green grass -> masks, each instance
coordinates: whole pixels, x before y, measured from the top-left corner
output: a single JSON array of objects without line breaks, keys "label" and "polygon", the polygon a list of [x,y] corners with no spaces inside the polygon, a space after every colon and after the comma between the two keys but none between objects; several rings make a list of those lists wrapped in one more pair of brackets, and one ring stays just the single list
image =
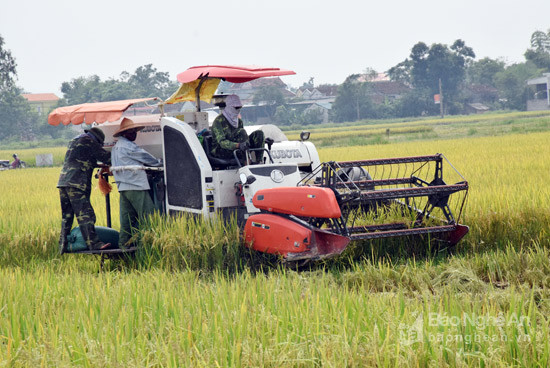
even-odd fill
[{"label": "green grass", "polygon": [[546,367],[549,363],[548,338],[550,252],[542,247],[518,251],[512,247],[495,253],[398,263],[366,260],[347,270],[321,270],[299,273],[275,268],[263,274],[245,271],[229,276],[222,272],[205,273],[194,271],[171,272],[158,269],[143,271],[93,272],[74,259],[37,265],[29,269],[0,268],[2,283],[0,287],[0,355],[7,366],[161,366],[260,366],[265,367],[358,366],[510,366],[517,365]]}]

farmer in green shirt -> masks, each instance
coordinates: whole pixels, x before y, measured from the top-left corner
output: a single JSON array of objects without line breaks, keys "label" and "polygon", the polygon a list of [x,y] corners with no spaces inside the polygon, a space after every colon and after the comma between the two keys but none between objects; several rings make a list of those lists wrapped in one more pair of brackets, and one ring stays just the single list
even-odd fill
[{"label": "farmer in green shirt", "polygon": [[[212,155],[219,158],[227,159],[234,158],[233,151],[238,150],[244,152],[250,148],[264,148],[264,133],[260,130],[254,131],[249,137],[243,126],[243,122],[239,117],[242,104],[238,95],[228,95],[225,100],[225,107],[222,111],[216,118],[213,123],[212,129],[213,140]],[[263,151],[255,151],[256,162],[261,164],[263,156]]]}]

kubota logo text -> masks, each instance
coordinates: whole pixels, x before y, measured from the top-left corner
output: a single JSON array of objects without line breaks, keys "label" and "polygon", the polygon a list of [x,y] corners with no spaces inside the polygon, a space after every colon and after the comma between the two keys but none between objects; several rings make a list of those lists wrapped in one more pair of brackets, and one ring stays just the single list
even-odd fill
[{"label": "kubota logo text", "polygon": [[302,158],[302,155],[299,149],[287,149],[285,150],[272,150],[271,153],[272,157],[276,159],[291,158]]}]

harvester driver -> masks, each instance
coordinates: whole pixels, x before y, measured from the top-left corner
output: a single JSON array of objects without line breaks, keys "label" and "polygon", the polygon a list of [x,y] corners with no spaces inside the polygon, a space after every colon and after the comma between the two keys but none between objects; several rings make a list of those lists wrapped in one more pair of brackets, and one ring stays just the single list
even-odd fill
[{"label": "harvester driver", "polygon": [[68,237],[76,214],[80,230],[89,250],[105,249],[111,245],[101,242],[95,230],[96,215],[90,202],[91,188],[91,178],[94,168],[98,166],[98,161],[110,165],[110,153],[103,149],[105,135],[101,129],[94,127],[70,141],[65,157],[63,166],[57,186],[59,189],[62,214],[62,224],[59,244],[61,254],[67,251],[68,243]]},{"label": "harvester driver", "polygon": [[[130,246],[129,242],[132,236],[132,229],[136,229],[140,221],[144,219],[156,209],[149,193],[150,186],[148,181],[146,172],[143,170],[118,170],[113,172],[114,177],[120,194],[120,222],[119,247],[124,248]],[[111,156],[113,167],[120,166],[132,166],[132,165],[157,167],[162,166],[162,161],[154,157],[148,152],[134,143],[137,137],[137,133],[145,127],[136,125],[131,119],[125,118],[121,121],[120,128],[112,135],[119,138],[116,143],[111,152]]]},{"label": "harvester driver", "polygon": [[[213,140],[212,155],[219,158],[226,159],[234,158],[233,151],[238,150],[244,152],[250,148],[264,148],[264,133],[260,130],[254,131],[249,137],[243,126],[243,122],[240,118],[240,110],[242,106],[240,99],[237,95],[228,95],[225,99],[225,106],[213,122],[212,129]],[[254,152],[256,158],[254,163],[262,163],[263,157],[263,151],[259,150]]]}]

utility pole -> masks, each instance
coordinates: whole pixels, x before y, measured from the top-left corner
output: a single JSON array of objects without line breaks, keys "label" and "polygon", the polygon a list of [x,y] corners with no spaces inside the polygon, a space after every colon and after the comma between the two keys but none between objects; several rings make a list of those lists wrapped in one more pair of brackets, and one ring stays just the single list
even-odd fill
[{"label": "utility pole", "polygon": [[441,78],[439,78],[439,86],[440,104],[440,113],[442,120],[444,117],[443,99],[442,88]]}]

